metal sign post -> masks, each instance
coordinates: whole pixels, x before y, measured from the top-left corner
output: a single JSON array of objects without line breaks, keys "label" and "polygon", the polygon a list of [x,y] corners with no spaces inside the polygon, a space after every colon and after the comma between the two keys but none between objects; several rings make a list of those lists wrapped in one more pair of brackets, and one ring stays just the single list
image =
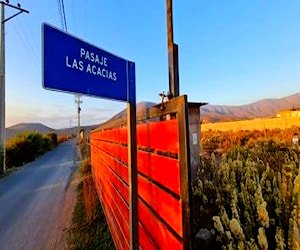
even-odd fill
[{"label": "metal sign post", "polygon": [[136,128],[136,103],[135,80],[135,66],[133,62],[128,62],[128,74],[129,78],[128,91],[127,114],[128,140],[128,154],[129,176],[129,191],[130,189],[129,197],[130,205],[129,203],[130,211],[130,246],[131,250],[139,250],[138,231],[138,195],[137,162],[137,151]]},{"label": "metal sign post", "polygon": [[135,64],[92,45],[70,35],[47,24],[42,24],[43,58],[42,76],[44,88],[51,90],[56,90],[70,93],[81,94],[123,101],[127,101],[128,127],[128,155],[129,183],[129,195],[130,199],[129,203],[130,215],[130,248],[133,250],[139,250],[138,223],[138,196],[137,173],[137,154],[136,131],[136,102],[135,79]]}]

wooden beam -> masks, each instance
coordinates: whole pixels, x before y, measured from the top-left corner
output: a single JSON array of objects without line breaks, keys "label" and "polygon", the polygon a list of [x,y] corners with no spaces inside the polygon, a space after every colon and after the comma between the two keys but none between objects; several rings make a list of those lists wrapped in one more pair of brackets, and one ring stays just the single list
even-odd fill
[{"label": "wooden beam", "polygon": [[175,45],[173,39],[173,11],[172,0],[166,0],[167,8],[167,30],[168,50],[168,58],[169,78],[169,92],[173,95],[171,96],[175,97],[179,96],[179,85],[178,54],[178,45]]}]

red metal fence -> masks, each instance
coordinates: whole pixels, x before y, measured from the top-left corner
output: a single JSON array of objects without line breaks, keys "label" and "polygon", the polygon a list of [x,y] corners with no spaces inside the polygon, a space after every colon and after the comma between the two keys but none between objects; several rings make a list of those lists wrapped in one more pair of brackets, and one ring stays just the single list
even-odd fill
[{"label": "red metal fence", "polygon": [[[137,120],[145,122],[137,125],[137,136],[138,192],[138,202],[139,244],[142,249],[190,249],[190,226],[189,187],[189,163],[186,96],[182,96],[166,103],[163,110],[158,106],[145,110],[138,114]],[[119,120],[103,126],[90,134],[92,168],[98,194],[117,249],[130,249],[129,188],[127,133],[127,128],[123,126],[124,122]],[[146,120],[156,117],[164,118],[168,114],[172,114],[172,120],[152,121]]]}]

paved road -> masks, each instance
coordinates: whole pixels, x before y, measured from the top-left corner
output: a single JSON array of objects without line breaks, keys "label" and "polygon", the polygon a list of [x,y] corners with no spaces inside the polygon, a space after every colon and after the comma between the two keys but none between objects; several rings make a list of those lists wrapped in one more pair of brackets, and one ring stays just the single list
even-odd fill
[{"label": "paved road", "polygon": [[40,249],[44,249],[54,228],[60,214],[65,196],[65,191],[76,160],[75,139],[62,144],[50,152],[40,157],[35,161],[26,165],[25,167],[7,177],[0,180],[0,250],[25,249],[31,250]]}]

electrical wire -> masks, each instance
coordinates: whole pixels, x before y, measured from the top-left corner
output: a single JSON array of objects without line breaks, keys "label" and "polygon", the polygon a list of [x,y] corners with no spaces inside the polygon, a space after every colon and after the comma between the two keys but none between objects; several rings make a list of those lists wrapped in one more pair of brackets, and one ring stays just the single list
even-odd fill
[{"label": "electrical wire", "polygon": [[[33,44],[35,48],[39,48],[39,41],[36,40],[38,39],[33,39],[37,36],[35,36],[33,30],[32,32],[32,28],[30,24],[29,26],[28,18],[30,18],[24,15],[22,15],[23,20],[25,20],[26,27],[30,34],[29,34],[31,38],[32,38],[34,42],[33,43],[35,44]],[[38,55],[41,53],[37,53]],[[38,51],[40,51],[39,49]]]},{"label": "electrical wire", "polygon": [[65,11],[65,7],[64,2],[65,1],[61,0],[62,12],[64,22],[64,26],[66,33],[67,31],[67,25]]},{"label": "electrical wire", "polygon": [[22,28],[21,29],[23,33],[23,36],[22,36],[20,31],[17,27],[14,22],[12,24],[19,38],[22,42],[22,43],[30,56],[33,62],[37,65],[39,65],[39,58],[38,56],[30,44],[30,43],[27,37],[26,39],[23,37],[26,37],[26,34]]},{"label": "electrical wire", "polygon": [[72,0],[72,11],[73,25],[73,30],[76,31],[76,24],[75,13],[74,0]]},{"label": "electrical wire", "polygon": [[60,0],[57,0],[58,10],[60,18],[62,28],[64,29],[64,24],[63,17],[62,13],[61,4]]},{"label": "electrical wire", "polygon": [[57,1],[59,14],[61,22],[61,23],[63,30],[65,30],[67,33],[67,23],[66,19],[65,8],[64,2],[63,0],[59,0]]},{"label": "electrical wire", "polygon": [[83,25],[84,31],[84,36],[86,36],[86,30],[87,24],[86,26],[87,22],[87,6],[88,8],[87,4],[88,6],[88,0],[84,1],[85,5],[84,6],[84,18],[83,23],[84,27]]}]

